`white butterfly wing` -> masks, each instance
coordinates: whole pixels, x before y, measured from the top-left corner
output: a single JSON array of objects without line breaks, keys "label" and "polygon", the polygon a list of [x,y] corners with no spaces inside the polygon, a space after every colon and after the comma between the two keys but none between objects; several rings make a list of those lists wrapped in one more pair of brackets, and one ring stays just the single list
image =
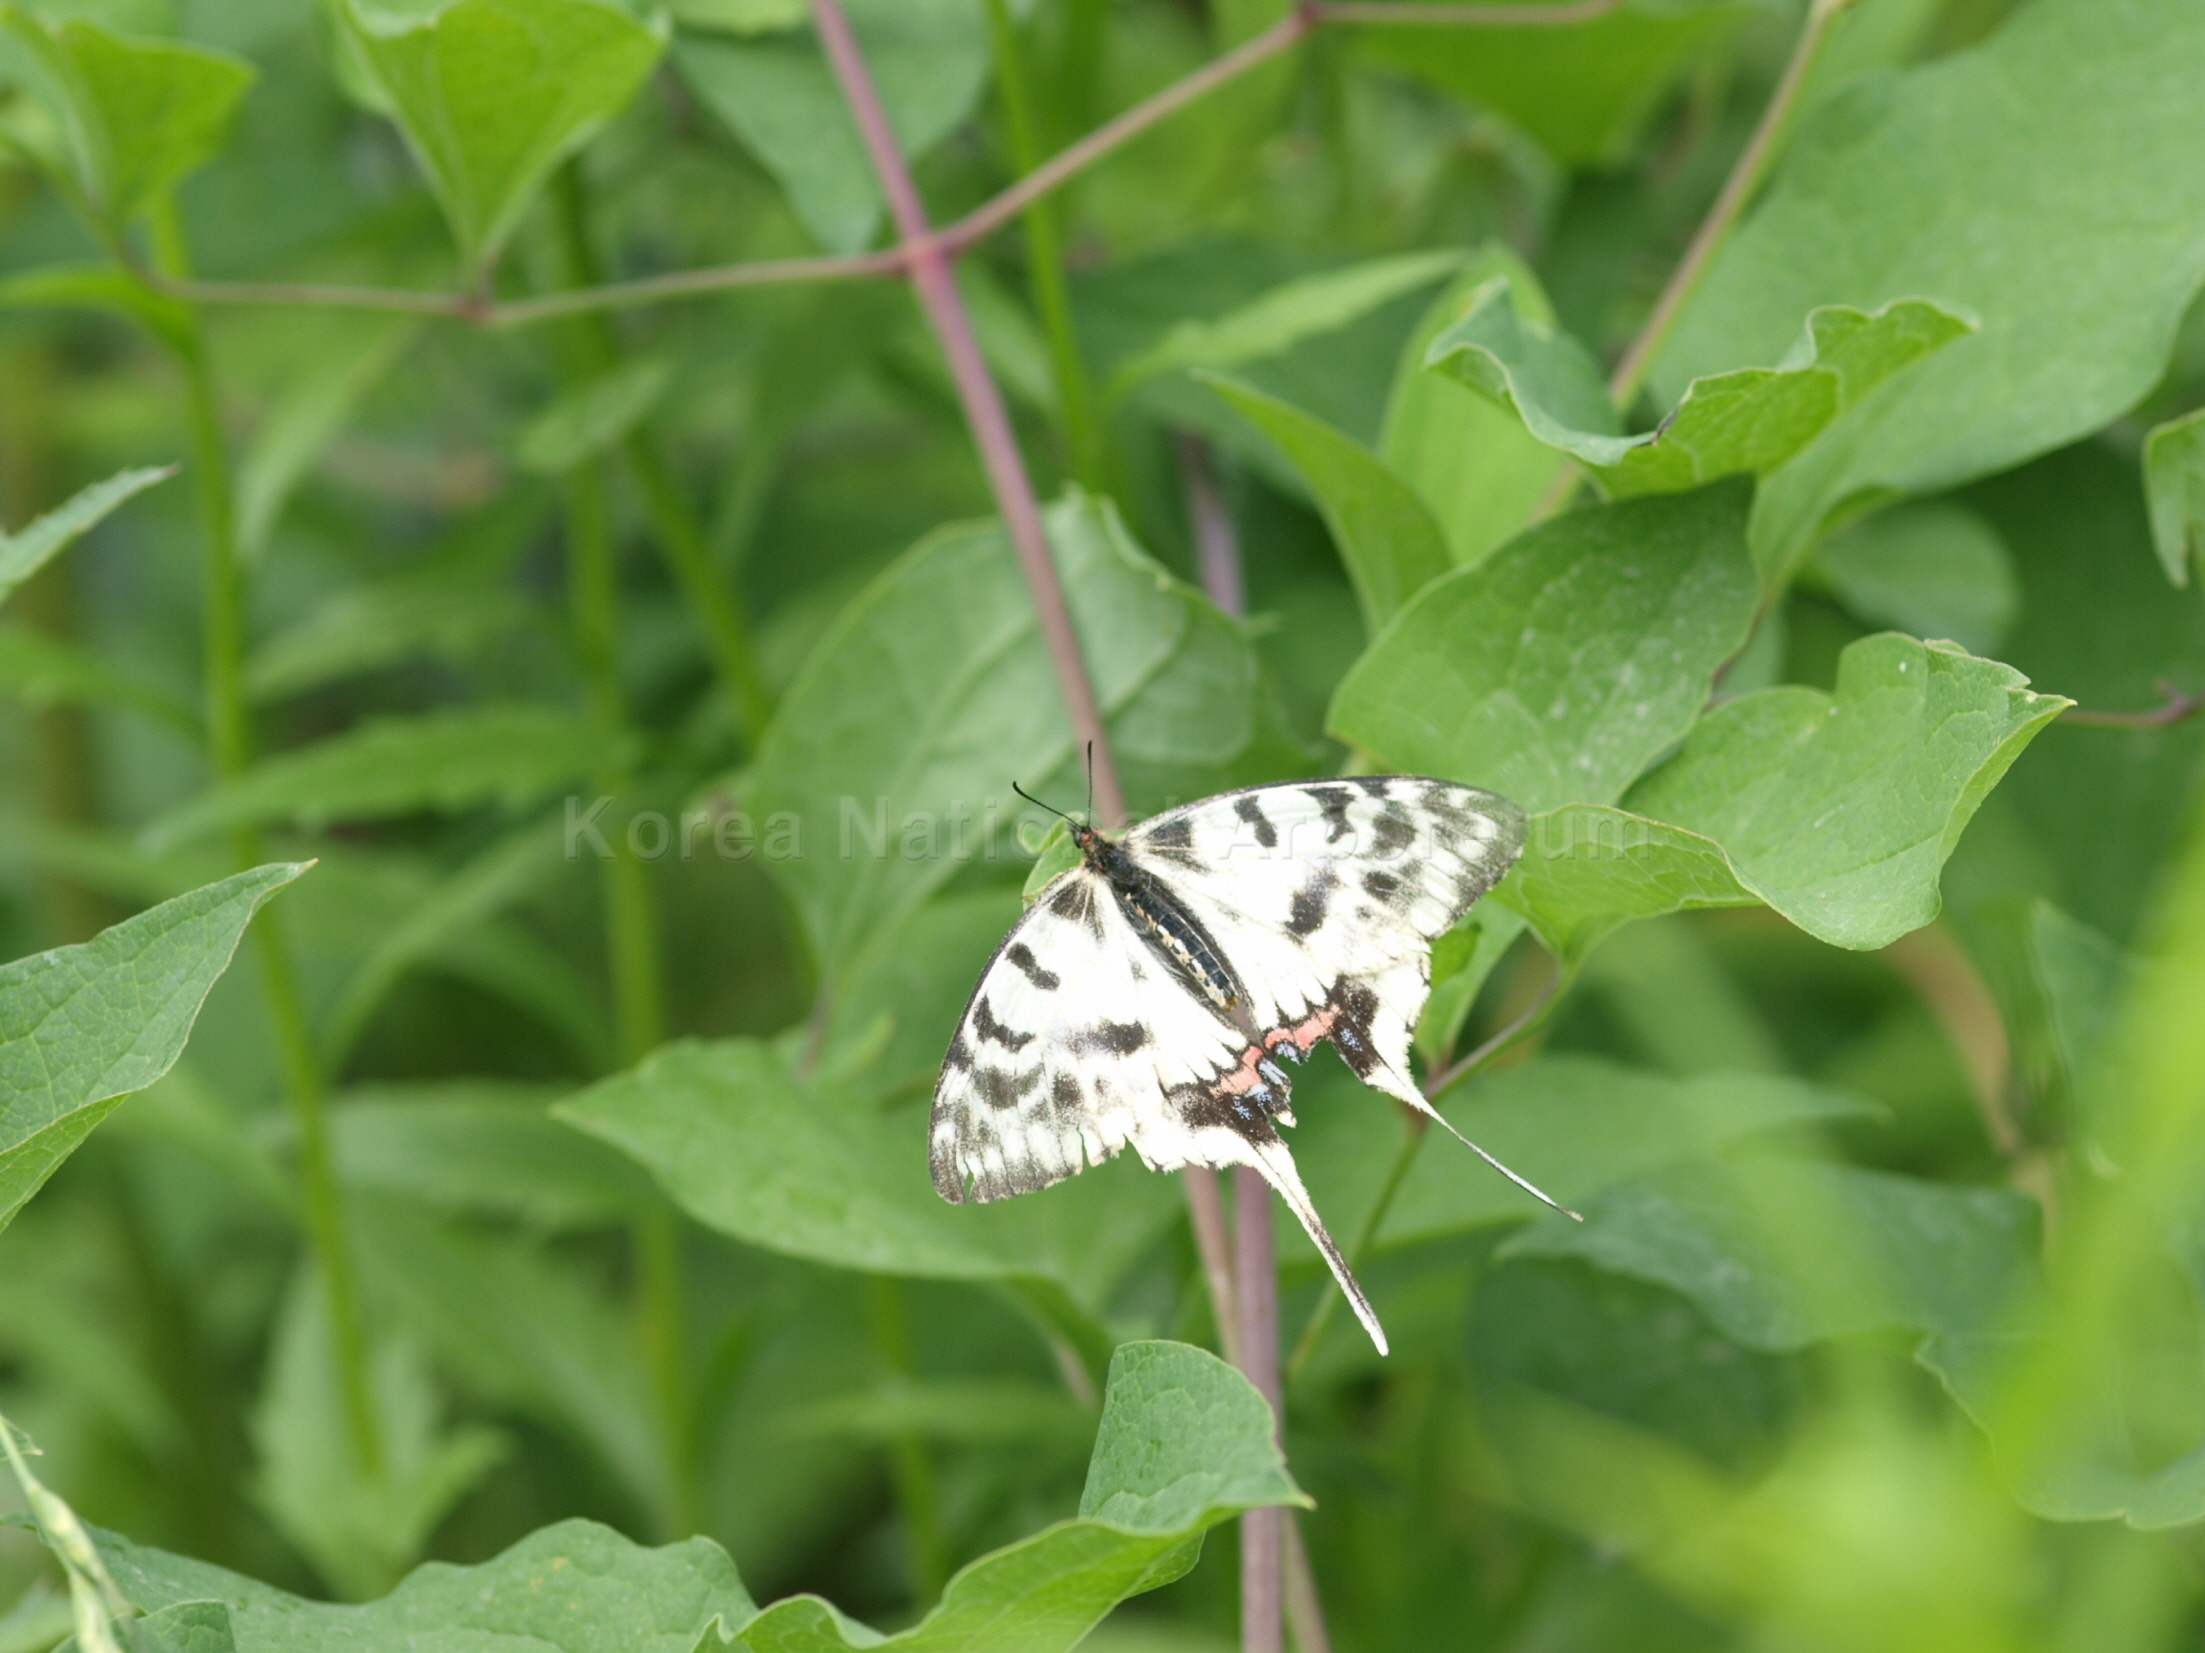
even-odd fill
[{"label": "white butterfly wing", "polygon": [[1235,1064],[1246,1040],[1177,980],[1132,930],[1102,878],[1083,867],[1064,874],[1041,893],[985,968],[951,1043],[935,1093],[930,1142],[931,1167],[938,1191],[952,1202],[994,1200],[1044,1187],[1114,1154],[1129,1142],[1157,1169],[1185,1163],[1184,1130],[1169,1096]]},{"label": "white butterfly wing", "polygon": [[1428,944],[1503,876],[1523,847],[1524,815],[1508,800],[1456,783],[1415,777],[1364,777],[1256,787],[1200,801],[1146,821],[1123,839],[1122,848],[1203,931],[1246,994],[1246,1003],[1218,1008],[1137,931],[1106,879],[1083,865],[1044,889],[986,967],[952,1041],[935,1093],[929,1149],[934,1180],[944,1199],[989,1201],[1044,1187],[1131,1145],[1151,1168],[1246,1165],[1259,1171],[1304,1224],[1381,1353],[1387,1344],[1373,1312],[1309,1199],[1275,1124],[1292,1124],[1288,1080],[1273,1052],[1299,1057],[1329,1038],[1363,1080],[1430,1113],[1409,1072],[1408,1041],[1428,991]]},{"label": "white butterfly wing", "polygon": [[1213,797],[1152,818],[1127,835],[1124,849],[1207,926],[1249,994],[1249,1013],[1270,1048],[1301,1055],[1319,1038],[1329,1038],[1365,1083],[1426,1109],[1408,1066],[1409,1042],[1429,989],[1429,944],[1504,876],[1524,846],[1525,818],[1517,804],[1481,789],[1425,777],[1369,776],[1260,786]]},{"label": "white butterfly wing", "polygon": [[929,1162],[938,1193],[951,1202],[996,1200],[1048,1186],[1131,1145],[1150,1168],[1248,1165],[1261,1173],[1309,1231],[1381,1352],[1387,1345],[1374,1313],[1314,1208],[1274,1122],[1292,1123],[1286,1073],[1194,992],[1137,933],[1103,879],[1082,866],[1046,886],[985,968],[949,1048],[933,1099]]}]

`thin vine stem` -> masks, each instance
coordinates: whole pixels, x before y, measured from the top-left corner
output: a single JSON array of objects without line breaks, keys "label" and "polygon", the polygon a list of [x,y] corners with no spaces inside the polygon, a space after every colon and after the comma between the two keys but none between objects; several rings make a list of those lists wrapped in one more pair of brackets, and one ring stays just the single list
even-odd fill
[{"label": "thin vine stem", "polygon": [[1613,372],[1608,386],[1612,403],[1625,409],[1640,389],[1653,360],[1772,165],[1836,20],[1856,0],[1812,0],[1800,35],[1776,87],[1711,208],[1698,227],[1647,318]]},{"label": "thin vine stem", "polygon": [[1125,800],[1100,709],[1043,528],[1038,504],[1000,393],[980,353],[970,317],[955,283],[949,250],[930,231],[924,207],[859,48],[837,0],[811,0],[814,24],[888,203],[891,219],[910,258],[909,279],[945,358],[992,493],[1028,588],[1077,745],[1092,745],[1095,809],[1103,824],[1116,827],[1126,820]]},{"label": "thin vine stem", "polygon": [[[1058,201],[1045,195],[1032,201],[1023,215],[1029,285],[1047,343],[1057,403],[1057,420],[1067,468],[1085,488],[1100,490],[1102,465],[1100,432],[1094,413],[1095,396],[1073,329],[1069,295],[1062,265],[1062,238]],[[1025,54],[1008,0],[985,0],[1010,158],[1019,175],[1030,175],[1040,163],[1039,135]]]},{"label": "thin vine stem", "polygon": [[[1607,384],[1610,400],[1619,411],[1627,413],[1669,332],[1768,172],[1836,18],[1856,0],[1812,0],[1806,21],[1777,86],[1719,192],[1663,288],[1647,318],[1619,360]],[[1575,462],[1559,455],[1556,471],[1533,510],[1531,521],[1542,521],[1560,511],[1578,489],[1583,475]]]},{"label": "thin vine stem", "polygon": [[1439,1073],[1427,1078],[1421,1088],[1427,1100],[1434,1103],[1455,1084],[1491,1061],[1542,1025],[1556,1003],[1560,992],[1573,973],[1559,964],[1527,1008],[1466,1055],[1443,1067]]},{"label": "thin vine stem", "polygon": [[2154,682],[2163,699],[2159,707],[2140,710],[2094,709],[2071,705],[2060,714],[2060,721],[2086,727],[2141,729],[2161,728],[2173,726],[2205,711],[2205,692],[2192,693],[2183,690],[2166,678],[2159,678]]},{"label": "thin vine stem", "polygon": [[899,229],[898,244],[875,252],[742,262],[586,286],[499,303],[482,294],[281,281],[203,281],[140,268],[138,274],[163,293],[195,304],[293,306],[396,311],[453,319],[493,328],[528,326],[584,312],[638,307],[768,284],[912,276],[922,262],[955,255],[1000,229],[1031,206],[1149,129],[1327,25],[1387,25],[1520,28],[1574,26],[1618,10],[1625,0],[1563,0],[1556,4],[1395,4],[1380,0],[1304,0],[1271,27],[1105,122],[948,226],[914,236]]}]

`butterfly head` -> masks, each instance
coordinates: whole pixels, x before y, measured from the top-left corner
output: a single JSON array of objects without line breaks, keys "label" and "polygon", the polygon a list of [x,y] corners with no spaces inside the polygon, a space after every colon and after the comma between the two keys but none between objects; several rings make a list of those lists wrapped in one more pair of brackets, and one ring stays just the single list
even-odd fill
[{"label": "butterfly head", "polygon": [[1014,781],[1011,788],[1019,796],[1063,820],[1066,824],[1069,836],[1086,861],[1095,862],[1108,854],[1111,840],[1089,823],[1053,807],[1032,796]]}]

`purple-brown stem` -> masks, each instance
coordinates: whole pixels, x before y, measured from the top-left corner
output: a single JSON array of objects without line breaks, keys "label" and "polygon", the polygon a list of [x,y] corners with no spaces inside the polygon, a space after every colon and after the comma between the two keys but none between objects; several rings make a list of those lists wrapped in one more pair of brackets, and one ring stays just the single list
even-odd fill
[{"label": "purple-brown stem", "polygon": [[1127,809],[1099,706],[1051,555],[1037,502],[1002,399],[981,355],[968,313],[955,284],[950,250],[932,233],[914,179],[896,143],[883,106],[838,0],[811,0],[814,25],[873,166],[906,257],[910,282],[944,354],[988,481],[1029,590],[1076,743],[1091,750],[1096,814],[1106,826],[1123,825]]},{"label": "purple-brown stem", "polygon": [[[1277,1282],[1270,1189],[1260,1174],[1243,1167],[1234,1169],[1234,1237],[1229,1298],[1211,1289],[1226,1355],[1267,1398],[1283,1445],[1283,1405],[1279,1355]],[[1284,1509],[1247,1511],[1240,1521],[1242,1637],[1243,1653],[1279,1653],[1283,1619],[1291,1619],[1298,1653],[1329,1653],[1329,1642],[1313,1577],[1292,1513]],[[1203,589],[1218,608],[1237,617],[1245,612],[1245,588],[1239,542],[1207,444],[1197,434],[1182,431],[1174,436],[1187,515]],[[1198,1245],[1203,1245],[1199,1199],[1217,1200],[1216,1179],[1206,1168],[1187,1168],[1189,1207],[1196,1211]]]},{"label": "purple-brown stem", "polygon": [[136,273],[155,289],[194,303],[328,307],[442,316],[491,327],[525,325],[589,310],[622,308],[772,283],[885,277],[909,273],[924,252],[955,254],[1018,216],[1033,200],[1057,188],[1152,126],[1328,24],[1533,27],[1574,25],[1618,9],[1624,0],[1566,0],[1554,5],[1389,3],[1382,0],[1305,0],[1278,23],[1110,120],[949,226],[909,241],[876,252],[755,261],[701,268],[499,303],[480,292],[463,293],[290,282],[184,281],[141,269]]},{"label": "purple-brown stem", "polygon": [[[1238,615],[1243,607],[1237,545],[1218,490],[1206,446],[1198,435],[1182,431],[1173,438],[1180,466],[1187,515],[1205,591],[1221,610]],[[1232,1249],[1224,1214],[1219,1179],[1209,1166],[1187,1165],[1181,1173],[1193,1229],[1224,1356],[1237,1367],[1243,1367]]]},{"label": "purple-brown stem", "polygon": [[[1271,1405],[1276,1430],[1281,1422],[1276,1270],[1270,1188],[1259,1172],[1241,1165],[1233,1170],[1234,1289],[1241,1371]],[[1284,1508],[1250,1509],[1240,1517],[1241,1653],[1281,1653],[1283,1625],[1282,1565]]]},{"label": "purple-brown stem", "polygon": [[1186,511],[1202,587],[1213,603],[1224,612],[1238,617],[1245,612],[1245,595],[1237,539],[1228,509],[1218,484],[1207,443],[1196,432],[1178,431],[1173,438],[1180,467]]},{"label": "purple-brown stem", "polygon": [[2164,677],[2154,681],[2164,701],[2160,707],[2138,711],[2088,709],[2072,705],[2062,712],[2060,721],[2084,726],[2115,728],[2163,728],[2179,723],[2205,710],[2205,692],[2187,693]]},{"label": "purple-brown stem", "polygon": [[1221,1354],[1236,1367],[1241,1365],[1231,1245],[1218,1177],[1210,1166],[1189,1163],[1179,1173],[1189,1211],[1189,1217],[1219,1339]]}]

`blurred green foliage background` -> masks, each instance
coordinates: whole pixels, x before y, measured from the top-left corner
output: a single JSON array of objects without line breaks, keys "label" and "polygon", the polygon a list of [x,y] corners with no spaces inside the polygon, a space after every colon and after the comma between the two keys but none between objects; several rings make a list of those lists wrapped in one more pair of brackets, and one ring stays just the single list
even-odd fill
[{"label": "blurred green foliage background", "polygon": [[[1438,949],[1426,1072],[1514,1031],[1448,1095],[1450,1119],[1589,1217],[1575,1228],[1413,1131],[1327,1054],[1302,1077],[1296,1157],[1389,1326],[1389,1360],[1328,1309],[1317,1254],[1281,1227],[1286,1462],[1332,1647],[1512,1652],[2184,1648],[2205,1631],[2205,863],[2199,522],[2205,519],[2203,16],[2181,0],[1631,0],[1563,27],[1330,22],[1110,154],[960,260],[957,283],[1033,475],[1135,813],[1244,783],[1370,767],[1443,773],[1508,792],[1535,814],[1525,866]],[[1058,1646],[1147,1584],[1086,1646],[1194,1650],[1234,1644],[1237,1578],[1223,1516],[1288,1495],[1229,1378],[1147,1340],[1217,1341],[1177,1186],[1126,1163],[987,1211],[940,1205],[925,1182],[923,1116],[939,1052],[1032,864],[1011,785],[1077,798],[1075,746],[941,350],[897,278],[780,282],[547,313],[572,288],[885,245],[881,195],[801,4],[741,0],[32,0],[0,7],[0,524],[13,531],[126,467],[168,466],[0,601],[0,956],[68,945],[259,862],[316,862],[263,911],[172,1069],[118,1108],[0,1233],[0,1409],[41,1446],[38,1475],[86,1520],[162,1552],[110,1550],[121,1593],[186,1625],[219,1566],[309,1598],[373,1600],[425,1558],[475,1564],[575,1516],[673,1552],[575,1538],[634,1588],[564,1646],[714,1645],[759,1603],[810,1590],[886,1631],[918,1623],[957,1568],[1131,1492],[1098,1397],[1137,1407],[1150,1360],[1237,1423],[1168,1436],[1216,1495],[1133,1521],[1111,1567],[1019,1550],[1074,1603],[1055,1641],[935,1620],[931,1646]],[[974,209],[1046,155],[1287,16],[1276,0],[848,0],[858,38],[936,220]],[[0,1653],[43,1653],[72,1629],[59,1568],[28,1532],[0,1527]],[[1759,194],[1702,272],[1675,274],[1775,98]],[[1201,596],[1203,515],[1237,547],[1246,619]],[[265,1602],[200,1646],[322,1646]],[[0,1177],[26,1177],[32,1080],[0,1099]],[[406,1634],[459,1635],[468,1593],[430,1579]],[[750,1646],[854,1645],[825,1617],[752,1625]],[[0,1033],[39,1049],[31,998],[0,998]]]}]

